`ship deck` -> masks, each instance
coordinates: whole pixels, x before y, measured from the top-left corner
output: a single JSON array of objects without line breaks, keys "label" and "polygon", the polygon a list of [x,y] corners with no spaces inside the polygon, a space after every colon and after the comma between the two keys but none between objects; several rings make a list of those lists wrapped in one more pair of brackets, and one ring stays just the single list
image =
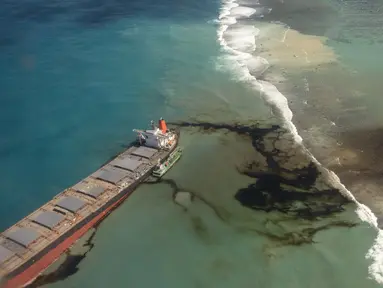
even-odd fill
[{"label": "ship deck", "polygon": [[159,150],[143,146],[132,146],[89,176],[72,186],[64,190],[47,203],[0,234],[0,278],[7,275],[19,267],[71,229],[82,220],[94,212],[106,205],[108,201],[137,181],[143,175],[157,164],[159,159],[163,159],[169,151]]}]

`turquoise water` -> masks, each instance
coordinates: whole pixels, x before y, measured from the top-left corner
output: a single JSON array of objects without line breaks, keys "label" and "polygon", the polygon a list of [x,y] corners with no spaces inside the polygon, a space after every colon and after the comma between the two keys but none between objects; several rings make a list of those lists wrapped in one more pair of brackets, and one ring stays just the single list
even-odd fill
[{"label": "turquoise water", "polygon": [[[118,152],[134,137],[132,128],[145,128],[149,120],[164,117],[173,121],[178,120],[232,123],[237,122],[248,124],[258,121],[268,125],[283,122],[252,86],[240,81],[223,59],[224,52],[217,38],[217,20],[222,2],[203,0],[191,2],[152,1],[130,2],[114,1],[102,4],[98,1],[64,2],[29,1],[22,4],[5,1],[0,20],[4,27],[0,31],[0,67],[2,92],[0,98],[0,128],[3,134],[0,140],[1,179],[0,186],[0,226],[4,229],[41,205],[63,189],[89,174]],[[186,148],[183,158],[167,176],[175,181],[181,190],[192,191],[196,198],[186,211],[173,202],[173,189],[166,183],[142,186],[117,210],[106,219],[96,231],[93,248],[77,266],[73,274],[65,272],[62,280],[45,285],[51,287],[131,287],[282,287],[377,287],[377,283],[370,278],[368,267],[373,260],[364,258],[378,232],[360,221],[351,205],[342,213],[312,222],[273,212],[269,213],[244,208],[234,197],[238,190],[251,184],[256,180],[238,173],[237,168],[254,157],[250,139],[224,130],[207,133],[194,129],[182,129],[182,145]],[[351,228],[329,226],[310,236],[301,232],[314,227],[327,227],[333,220],[357,224]],[[312,237],[313,243],[294,245],[294,239]],[[85,247],[75,247],[71,253],[76,254]]]},{"label": "turquoise water", "polygon": [[[71,6],[58,15],[52,15],[50,9],[60,10],[61,5],[41,2],[33,2],[24,5],[12,5],[9,9],[13,20],[25,29],[20,37],[16,31],[8,30],[4,36],[14,38],[14,42],[1,46],[1,86],[4,92],[1,98],[1,144],[2,176],[1,187],[3,203],[0,210],[1,227],[5,228],[30,211],[45,202],[62,189],[90,173],[134,137],[132,128],[145,127],[150,119],[178,114],[166,104],[169,86],[179,80],[173,79],[182,69],[182,58],[174,58],[182,44],[178,37],[183,31],[210,18],[202,13],[194,20],[193,10],[200,4],[190,4],[190,15],[182,17],[176,11],[182,12],[182,7],[169,12],[165,5],[143,7],[143,15],[121,20],[121,16],[107,9],[119,9],[111,4],[100,5],[92,2],[65,4]],[[197,63],[208,61],[210,54],[217,51],[214,45],[214,27],[204,33],[213,40],[205,54],[199,54],[198,41],[190,60]],[[179,15],[181,23],[171,21],[162,10]],[[136,6],[132,3],[124,5],[125,15]],[[95,17],[98,23],[83,23],[87,17]],[[107,18],[104,22],[97,13],[104,13]],[[95,5],[97,11],[90,10],[86,5]],[[151,13],[158,13],[160,17],[153,15],[153,19],[149,17]],[[68,21],[77,16],[78,22]],[[46,14],[46,21],[40,18]]]}]

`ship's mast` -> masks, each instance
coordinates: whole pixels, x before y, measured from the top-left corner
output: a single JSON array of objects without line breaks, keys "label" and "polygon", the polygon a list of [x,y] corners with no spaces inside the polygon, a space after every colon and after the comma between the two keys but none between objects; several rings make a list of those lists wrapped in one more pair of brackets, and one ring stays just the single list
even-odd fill
[{"label": "ship's mast", "polygon": [[156,128],[154,121],[152,120],[151,120],[151,126],[153,130],[156,130],[157,126]]}]

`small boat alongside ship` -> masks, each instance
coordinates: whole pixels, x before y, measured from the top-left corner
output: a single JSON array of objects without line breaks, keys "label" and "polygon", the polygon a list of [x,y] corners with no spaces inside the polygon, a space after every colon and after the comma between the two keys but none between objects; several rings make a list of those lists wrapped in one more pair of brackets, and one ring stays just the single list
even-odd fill
[{"label": "small boat alongside ship", "polygon": [[177,147],[169,156],[164,163],[160,163],[160,161],[152,173],[153,176],[159,178],[160,178],[181,158],[182,154],[183,151],[181,147]]},{"label": "small boat alongside ship", "polygon": [[29,284],[54,262],[81,237],[90,229],[97,224],[126,199],[137,187],[141,183],[153,174],[162,177],[175,163],[181,157],[182,149],[178,149],[179,132],[168,128],[164,119],[160,118],[157,127],[152,120],[152,127],[148,130],[133,130],[137,135],[137,142],[88,177],[57,195],[51,200],[23,219],[0,234],[0,288],[7,288],[23,287]]}]

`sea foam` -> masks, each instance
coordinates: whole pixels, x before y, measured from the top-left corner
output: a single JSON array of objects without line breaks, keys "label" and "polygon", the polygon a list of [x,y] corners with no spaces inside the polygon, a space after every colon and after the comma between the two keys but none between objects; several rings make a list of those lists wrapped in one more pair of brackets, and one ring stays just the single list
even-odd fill
[{"label": "sea foam", "polygon": [[[234,0],[223,0],[218,20],[220,24],[217,30],[217,38],[224,52],[220,58],[217,67],[221,69],[230,69],[233,73],[236,80],[250,84],[270,106],[274,115],[278,116],[283,122],[284,126],[291,132],[295,140],[319,168],[322,173],[326,175],[332,185],[357,205],[356,213],[361,220],[366,222],[376,229],[378,234],[373,245],[366,254],[366,258],[372,261],[369,270],[370,277],[379,283],[383,283],[383,231],[378,228],[377,218],[367,206],[358,202],[352,194],[340,181],[337,175],[333,172],[323,167],[319,162],[304,146],[301,138],[293,121],[293,113],[289,107],[287,98],[272,84],[266,81],[257,80],[255,76],[267,69],[269,65],[267,59],[252,54],[256,49],[255,40],[261,31],[252,25],[245,25],[239,24],[237,20],[247,18],[256,13],[256,9],[248,7],[241,6]],[[285,37],[291,27],[286,27]]]}]

